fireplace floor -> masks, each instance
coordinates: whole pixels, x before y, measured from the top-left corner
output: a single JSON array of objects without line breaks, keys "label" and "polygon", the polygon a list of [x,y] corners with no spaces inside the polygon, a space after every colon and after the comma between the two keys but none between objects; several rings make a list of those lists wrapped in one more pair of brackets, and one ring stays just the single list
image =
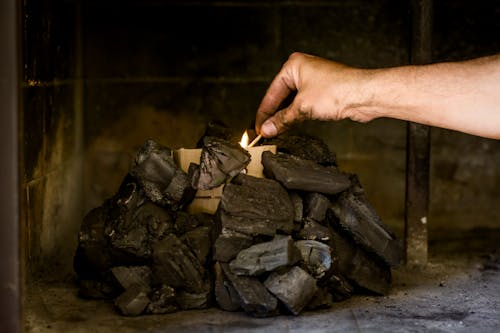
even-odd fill
[{"label": "fireplace floor", "polygon": [[171,314],[130,318],[117,315],[111,302],[82,300],[76,296],[76,286],[71,283],[36,283],[27,288],[24,310],[24,327],[26,332],[118,332],[122,333],[135,332],[322,332],[419,332],[423,331],[444,332],[471,331],[496,332],[500,325],[500,235],[500,229],[470,231],[466,233],[442,232],[437,233],[440,242],[430,242],[430,261],[425,270],[417,270],[404,267],[394,270],[393,288],[390,294],[384,297],[368,296],[356,296],[346,301],[337,303],[330,309],[303,313],[299,316],[283,316],[260,319],[252,318],[241,312],[232,313],[215,309],[179,312]]}]

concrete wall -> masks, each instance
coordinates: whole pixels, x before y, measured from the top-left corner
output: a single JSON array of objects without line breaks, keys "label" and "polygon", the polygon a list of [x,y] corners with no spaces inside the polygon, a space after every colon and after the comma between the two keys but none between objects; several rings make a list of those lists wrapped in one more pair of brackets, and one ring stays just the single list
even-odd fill
[{"label": "concrete wall", "polygon": [[[28,1],[27,11],[34,12],[25,22],[26,36],[25,114],[24,121],[25,170],[23,186],[27,215],[25,220],[30,256],[40,269],[47,262],[56,262],[68,268],[82,214],[115,192],[120,181],[127,171],[134,151],[149,137],[173,148],[194,146],[208,121],[214,119],[222,120],[239,131],[252,126],[256,109],[270,81],[291,52],[300,50],[361,67],[381,67],[402,65],[408,63],[410,26],[407,2],[398,0],[310,1],[177,1],[168,0],[83,1],[80,9],[75,0]],[[500,227],[500,217],[496,209],[500,196],[496,188],[500,181],[500,142],[433,128],[432,135],[430,229],[453,228]],[[305,122],[300,129],[324,139],[337,154],[341,169],[359,174],[368,196],[385,221],[400,232],[403,226],[406,123],[394,120],[380,119],[367,124],[357,124],[347,121],[336,123]],[[500,31],[499,9],[496,1],[450,1],[435,1],[434,55],[435,60],[457,60],[499,52],[500,44],[496,32]],[[83,178],[74,178],[79,166],[83,166]],[[82,145],[85,159],[80,163]]]},{"label": "concrete wall", "polygon": [[27,268],[26,276],[28,280],[34,275],[42,275],[49,278],[60,278],[72,275],[71,263],[82,215],[82,132],[81,97],[82,87],[79,75],[81,68],[78,64],[78,52],[79,46],[77,38],[78,7],[76,2],[68,1],[26,1],[21,13],[23,74],[22,83],[23,104],[20,119],[22,149],[21,158],[21,224],[24,258]]}]

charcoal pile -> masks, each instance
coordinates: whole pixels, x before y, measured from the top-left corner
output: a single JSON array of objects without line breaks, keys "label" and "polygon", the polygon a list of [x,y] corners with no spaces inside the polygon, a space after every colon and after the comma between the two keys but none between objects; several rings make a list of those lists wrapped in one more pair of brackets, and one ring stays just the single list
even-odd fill
[{"label": "charcoal pile", "polygon": [[[265,178],[256,178],[243,173],[250,160],[250,153],[229,140],[229,131],[222,131],[218,125],[216,132],[213,128],[199,141],[202,148],[200,163],[191,165],[187,174],[175,164],[171,150],[149,139],[137,153],[134,164],[116,194],[86,215],[81,227],[74,265],[79,281],[81,297],[112,299],[120,313],[127,316],[168,313],[181,310],[206,308],[215,305],[226,311],[243,311],[255,317],[265,317],[285,313],[297,315],[303,311],[327,307],[356,293],[387,294],[391,284],[391,268],[399,264],[402,253],[401,244],[384,224],[367,200],[357,176],[339,172],[335,156],[321,140],[295,136],[281,137],[275,140],[279,153],[264,152],[262,156]],[[216,214],[188,214],[185,209],[193,199],[197,189],[208,189],[225,184]]]}]

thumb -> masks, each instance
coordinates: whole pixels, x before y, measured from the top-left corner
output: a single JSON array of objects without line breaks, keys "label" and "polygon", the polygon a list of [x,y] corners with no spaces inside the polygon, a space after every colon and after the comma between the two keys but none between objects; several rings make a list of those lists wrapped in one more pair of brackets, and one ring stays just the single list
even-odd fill
[{"label": "thumb", "polygon": [[260,132],[264,137],[268,138],[273,137],[287,130],[290,125],[298,120],[303,119],[300,117],[298,117],[298,112],[297,103],[294,101],[292,104],[285,108],[276,112],[273,116],[269,118],[263,123],[261,127]]}]

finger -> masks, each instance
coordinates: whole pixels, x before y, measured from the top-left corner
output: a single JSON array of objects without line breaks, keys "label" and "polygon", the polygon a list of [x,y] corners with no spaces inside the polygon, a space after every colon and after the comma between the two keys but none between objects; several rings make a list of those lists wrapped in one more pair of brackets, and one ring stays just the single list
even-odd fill
[{"label": "finger", "polygon": [[274,79],[270,85],[257,111],[255,125],[257,133],[260,133],[260,129],[263,123],[270,117],[275,114],[280,105],[290,93],[297,89],[287,67],[286,62],[281,70]]},{"label": "finger", "polygon": [[295,99],[294,102],[289,106],[281,110],[277,111],[274,115],[270,117],[262,124],[261,129],[261,134],[266,138],[275,136],[287,130],[292,124],[296,122],[301,121],[307,118],[306,111],[305,113],[303,109],[301,112],[300,104]]}]

